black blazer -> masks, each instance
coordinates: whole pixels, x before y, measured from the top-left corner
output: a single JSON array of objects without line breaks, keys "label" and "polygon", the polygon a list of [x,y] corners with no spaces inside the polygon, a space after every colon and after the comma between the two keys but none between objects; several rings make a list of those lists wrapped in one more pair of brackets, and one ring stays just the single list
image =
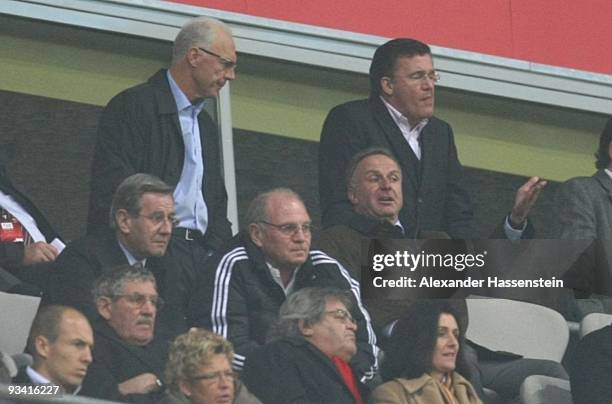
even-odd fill
[{"label": "black blazer", "polygon": [[141,403],[152,403],[161,398],[161,392],[143,395],[139,394],[123,396],[119,393],[118,384],[144,373],[154,373],[158,379],[164,380],[163,374],[165,363],[165,357],[152,345],[142,346],[132,345],[123,341],[115,332],[102,318],[98,317],[93,323],[95,343],[93,350],[93,361],[89,367],[81,388],[80,395],[115,401]]},{"label": "black blazer", "polygon": [[[241,378],[250,391],[267,404],[315,403],[324,404],[354,404],[356,401],[345,383],[336,367],[328,357],[311,343],[300,337],[286,337],[265,345],[253,352],[246,364]],[[363,400],[367,400],[367,388],[362,384],[358,382]]]},{"label": "black blazer", "polygon": [[322,130],[319,153],[319,183],[320,203],[323,214],[323,224],[327,226],[343,223],[352,210],[346,195],[345,174],[347,164],[355,153],[363,149],[375,146],[387,148],[394,154],[402,169],[404,206],[400,214],[400,219],[408,237],[416,237],[420,231],[430,231],[445,232],[453,238],[478,238],[473,216],[472,205],[468,192],[464,188],[462,167],[458,159],[452,128],[444,121],[432,117],[421,133],[422,143],[422,161],[418,160],[379,97],[375,96],[365,100],[354,101],[337,106],[329,112]]},{"label": "black blazer", "polygon": [[[113,194],[122,180],[135,173],[149,173],[157,176],[172,186],[176,186],[182,173],[184,157],[184,147],[177,109],[166,75],[166,70],[160,70],[145,83],[126,90],[114,97],[105,108],[100,119],[92,166],[91,190],[89,204],[88,233],[108,226],[108,215]],[[221,170],[220,143],[216,125],[206,111],[202,111],[198,117],[203,154],[204,172],[202,191],[208,210],[209,221],[204,241],[207,248],[218,249],[222,241],[231,238],[230,223],[227,218],[227,196]]]},{"label": "black blazer", "polygon": [[[83,311],[91,321],[99,317],[93,302],[91,291],[95,279],[119,265],[127,265],[128,261],[119,245],[114,231],[108,228],[71,242],[57,258],[50,287],[49,303],[69,305]],[[152,272],[156,279],[158,293],[166,303],[164,308],[158,315],[156,329],[156,339],[162,344],[182,332],[186,330],[184,313],[193,280],[180,272],[170,256],[149,257],[146,262],[146,268]]]}]

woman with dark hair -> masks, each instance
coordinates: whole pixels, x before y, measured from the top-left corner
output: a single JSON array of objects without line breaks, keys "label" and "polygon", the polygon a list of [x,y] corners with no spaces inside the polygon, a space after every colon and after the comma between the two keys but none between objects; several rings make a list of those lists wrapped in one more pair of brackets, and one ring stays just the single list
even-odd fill
[{"label": "woman with dark hair", "polygon": [[372,403],[415,404],[482,404],[472,384],[459,373],[464,367],[460,348],[463,341],[463,333],[458,324],[459,317],[453,307],[446,301],[419,301],[409,307],[404,317],[397,321],[385,350],[385,357],[382,366],[382,376],[386,382],[373,391]]}]

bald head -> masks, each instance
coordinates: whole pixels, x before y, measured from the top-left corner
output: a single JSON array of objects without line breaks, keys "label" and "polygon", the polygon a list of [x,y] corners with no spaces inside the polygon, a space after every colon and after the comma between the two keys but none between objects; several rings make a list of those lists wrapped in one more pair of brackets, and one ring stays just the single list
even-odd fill
[{"label": "bald head", "polygon": [[285,270],[291,270],[303,264],[308,257],[311,240],[311,220],[304,204],[298,194],[288,189],[276,189],[257,196],[251,204],[248,214],[250,240],[262,250],[267,261],[278,269]]}]

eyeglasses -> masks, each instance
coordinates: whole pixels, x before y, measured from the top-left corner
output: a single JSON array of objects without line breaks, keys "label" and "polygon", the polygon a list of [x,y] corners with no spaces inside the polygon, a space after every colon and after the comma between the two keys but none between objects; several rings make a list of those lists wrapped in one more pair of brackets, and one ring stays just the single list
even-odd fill
[{"label": "eyeglasses", "polygon": [[161,310],[164,306],[164,302],[162,298],[158,296],[148,296],[138,293],[129,294],[115,295],[113,300],[117,300],[123,298],[127,300],[130,304],[138,308],[142,308],[146,302],[150,302],[154,306],[155,306],[157,310]]},{"label": "eyeglasses", "polygon": [[193,381],[202,380],[206,383],[221,383],[224,379],[230,382],[234,382],[238,378],[238,374],[230,370],[225,371],[219,371],[192,377],[189,379]]},{"label": "eyeglasses", "polygon": [[341,321],[342,323],[347,324],[349,323],[356,324],[356,322],[349,312],[343,309],[337,309],[335,310],[329,311],[325,311],[325,314],[329,314],[330,315],[334,318]]},{"label": "eyeglasses", "polygon": [[238,67],[236,62],[222,56],[213,52],[208,50],[201,47],[197,47],[197,49],[201,50],[201,51],[210,55],[218,58],[222,64],[224,70],[234,70]]},{"label": "eyeglasses", "polygon": [[172,227],[176,227],[179,222],[177,218],[173,214],[167,216],[161,212],[155,212],[149,215],[142,215],[138,214],[133,216],[139,217],[143,217],[150,220],[155,226],[161,226],[163,223],[168,222],[170,223]]},{"label": "eyeglasses", "polygon": [[431,80],[432,82],[437,83],[440,79],[440,73],[434,70],[429,72],[423,71],[418,71],[407,76],[410,81],[417,82],[423,82],[427,80]]},{"label": "eyeglasses", "polygon": [[312,224],[310,223],[299,224],[295,223],[291,223],[279,225],[275,224],[262,220],[258,222],[266,225],[271,226],[279,230],[283,234],[287,236],[291,236],[297,234],[300,229],[305,234],[310,234],[313,228]]}]

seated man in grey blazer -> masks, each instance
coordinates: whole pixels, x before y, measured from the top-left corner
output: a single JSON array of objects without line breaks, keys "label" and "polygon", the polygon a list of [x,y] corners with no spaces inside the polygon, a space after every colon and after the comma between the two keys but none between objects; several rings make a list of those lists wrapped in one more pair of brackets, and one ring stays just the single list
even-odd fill
[{"label": "seated man in grey blazer", "polygon": [[578,321],[587,314],[594,312],[612,313],[612,249],[609,242],[612,236],[612,117],[607,122],[600,136],[598,149],[595,155],[597,172],[589,177],[578,177],[570,179],[561,185],[557,195],[556,217],[559,225],[556,235],[558,239],[575,240],[571,247],[576,253],[576,260],[563,277],[566,286],[574,289],[576,300],[569,301],[565,313],[568,318]]},{"label": "seated man in grey blazer", "polygon": [[612,200],[610,196],[612,192],[612,118],[610,118],[601,133],[598,150],[595,154],[597,172],[590,177],[576,177],[565,182],[559,190],[557,197],[557,216],[559,227],[556,238],[577,240],[612,239]]}]

